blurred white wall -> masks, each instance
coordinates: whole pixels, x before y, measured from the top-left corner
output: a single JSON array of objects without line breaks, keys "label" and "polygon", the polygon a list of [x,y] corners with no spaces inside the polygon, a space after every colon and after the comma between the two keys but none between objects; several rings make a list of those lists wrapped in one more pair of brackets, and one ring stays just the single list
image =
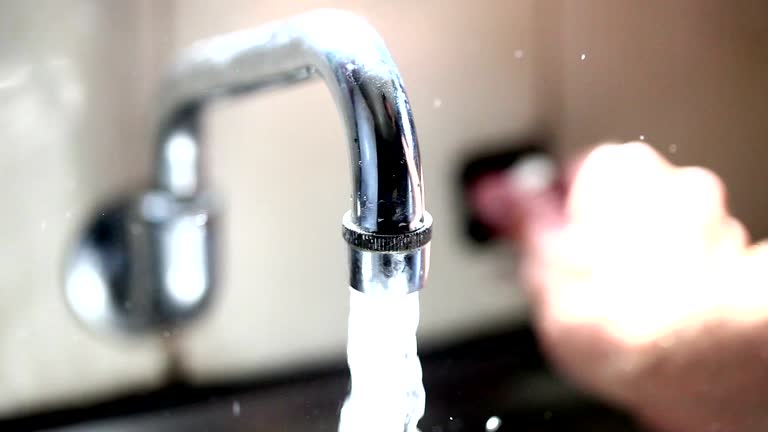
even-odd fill
[{"label": "blurred white wall", "polygon": [[150,37],[153,20],[147,1],[125,2],[105,2],[94,0],[3,1],[0,17],[0,196],[3,200],[0,215],[0,411],[0,417],[49,405],[79,403],[158,382],[165,369],[165,355],[153,341],[137,343],[95,337],[81,328],[70,316],[63,299],[62,280],[64,253],[78,228],[95,203],[144,178],[148,170],[148,155],[142,118],[148,103],[152,50],[137,34]]}]

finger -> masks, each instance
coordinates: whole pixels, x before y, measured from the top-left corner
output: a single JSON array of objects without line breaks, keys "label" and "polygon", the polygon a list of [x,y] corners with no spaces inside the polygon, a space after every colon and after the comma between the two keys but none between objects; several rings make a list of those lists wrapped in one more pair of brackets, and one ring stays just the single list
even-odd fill
[{"label": "finger", "polygon": [[681,212],[681,216],[690,221],[700,221],[704,223],[719,226],[727,215],[726,194],[725,186],[719,176],[709,169],[695,166],[676,168],[673,174],[678,192],[677,201],[677,206]]},{"label": "finger", "polygon": [[744,225],[737,219],[733,217],[728,217],[724,225],[722,239],[727,249],[742,251],[746,249],[750,242],[750,236],[748,231]]},{"label": "finger", "polygon": [[597,147],[590,152],[576,172],[567,202],[567,213],[572,222],[602,225],[606,223],[615,223],[622,222],[621,218],[641,214],[653,209],[652,203],[654,199],[653,192],[659,184],[665,182],[671,166],[659,153],[645,143],[632,142],[625,144],[605,144]]},{"label": "finger", "polygon": [[541,232],[557,228],[562,220],[563,194],[558,183],[556,168],[552,162],[541,157],[531,157],[509,170],[489,175],[475,183],[471,190],[471,204],[483,221],[492,226],[512,241],[522,242],[525,247],[529,241],[534,241]]}]

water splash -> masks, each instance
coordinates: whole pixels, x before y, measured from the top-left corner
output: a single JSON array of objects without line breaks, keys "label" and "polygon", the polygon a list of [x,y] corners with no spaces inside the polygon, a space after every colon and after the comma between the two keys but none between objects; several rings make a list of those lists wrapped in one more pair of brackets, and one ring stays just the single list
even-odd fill
[{"label": "water splash", "polygon": [[491,416],[486,422],[485,427],[486,432],[495,432],[498,430],[502,423],[499,417],[495,416]]},{"label": "water splash", "polygon": [[341,410],[339,432],[418,432],[417,424],[424,412],[425,394],[422,382],[422,372],[417,353],[416,333],[419,319],[419,300],[418,293],[405,294],[399,293],[364,294],[350,288],[350,305],[347,353],[351,379],[351,390]]}]

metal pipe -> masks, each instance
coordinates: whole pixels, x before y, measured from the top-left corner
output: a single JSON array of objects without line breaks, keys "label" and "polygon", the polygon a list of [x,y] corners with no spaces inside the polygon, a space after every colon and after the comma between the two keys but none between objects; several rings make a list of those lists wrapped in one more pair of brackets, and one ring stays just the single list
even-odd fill
[{"label": "metal pipe", "polygon": [[196,44],[183,53],[166,80],[160,94],[157,130],[156,187],[182,199],[195,197],[204,190],[201,123],[205,105],[219,97],[232,96],[295,83],[316,77],[322,78],[330,89],[343,121],[349,148],[353,204],[343,223],[343,236],[350,245],[351,286],[365,292],[405,289],[410,292],[420,289],[426,279],[429,242],[431,238],[431,218],[424,208],[424,192],[418,143],[408,100],[398,69],[380,37],[364,20],[348,13],[331,10],[320,10],[258,28],[215,37]]}]

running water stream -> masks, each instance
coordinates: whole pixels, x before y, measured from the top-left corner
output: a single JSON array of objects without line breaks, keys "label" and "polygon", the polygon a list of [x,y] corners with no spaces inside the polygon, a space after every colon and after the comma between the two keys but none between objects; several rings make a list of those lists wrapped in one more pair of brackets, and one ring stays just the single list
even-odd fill
[{"label": "running water stream", "polygon": [[351,380],[351,390],[341,410],[339,432],[418,432],[417,424],[424,412],[425,400],[421,366],[417,353],[416,332],[419,320],[419,292],[408,294],[388,292],[378,294],[362,293],[350,288],[350,300],[347,354]]}]

